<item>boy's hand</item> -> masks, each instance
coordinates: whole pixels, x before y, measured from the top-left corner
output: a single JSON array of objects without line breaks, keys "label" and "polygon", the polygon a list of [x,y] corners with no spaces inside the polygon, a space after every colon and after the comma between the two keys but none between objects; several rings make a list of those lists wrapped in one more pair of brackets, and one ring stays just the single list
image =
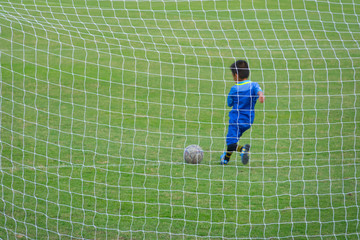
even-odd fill
[{"label": "boy's hand", "polygon": [[259,98],[259,102],[262,103],[265,101],[265,97],[262,91],[260,91],[258,92]]}]

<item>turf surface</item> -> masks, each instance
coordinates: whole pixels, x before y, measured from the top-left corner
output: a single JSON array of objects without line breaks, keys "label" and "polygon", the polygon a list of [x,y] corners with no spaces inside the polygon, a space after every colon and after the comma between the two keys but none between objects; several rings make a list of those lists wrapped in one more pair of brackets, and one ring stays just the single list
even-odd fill
[{"label": "turf surface", "polygon": [[[349,0],[345,1],[189,1],[52,1],[25,0],[21,1],[0,1],[1,124],[0,213],[0,238],[63,239],[81,238],[90,239],[168,239],[279,238],[358,239],[360,230],[359,221],[359,136],[360,53],[359,4]],[[265,104],[257,104],[254,126],[241,138],[241,143],[251,143],[250,165],[243,166],[238,155],[225,167],[219,165],[219,157],[224,149],[229,109],[226,105],[227,94],[234,83],[228,67],[237,59],[247,59],[251,69],[251,80],[260,83],[266,95]],[[182,157],[184,146],[197,143],[205,150],[204,159],[200,165],[184,164]]]}]

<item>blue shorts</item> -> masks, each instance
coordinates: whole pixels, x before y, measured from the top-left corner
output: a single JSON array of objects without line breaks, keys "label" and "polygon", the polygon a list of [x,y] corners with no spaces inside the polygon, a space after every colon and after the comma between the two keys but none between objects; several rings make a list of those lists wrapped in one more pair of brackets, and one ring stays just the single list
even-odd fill
[{"label": "blue shorts", "polygon": [[231,121],[229,123],[228,131],[226,139],[226,144],[229,145],[238,142],[243,133],[251,127],[251,125],[252,124],[239,122]]}]

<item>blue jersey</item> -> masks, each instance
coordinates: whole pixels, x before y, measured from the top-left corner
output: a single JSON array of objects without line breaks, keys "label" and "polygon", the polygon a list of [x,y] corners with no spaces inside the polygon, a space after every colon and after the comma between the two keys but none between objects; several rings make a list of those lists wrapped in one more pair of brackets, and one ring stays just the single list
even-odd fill
[{"label": "blue jersey", "polygon": [[251,125],[253,123],[255,115],[254,108],[258,98],[258,92],[262,90],[259,85],[259,84],[255,82],[251,82],[249,79],[245,81],[239,82],[231,88],[227,100],[228,106],[233,108],[229,113],[230,120],[228,121],[231,123],[240,123],[247,124]]}]

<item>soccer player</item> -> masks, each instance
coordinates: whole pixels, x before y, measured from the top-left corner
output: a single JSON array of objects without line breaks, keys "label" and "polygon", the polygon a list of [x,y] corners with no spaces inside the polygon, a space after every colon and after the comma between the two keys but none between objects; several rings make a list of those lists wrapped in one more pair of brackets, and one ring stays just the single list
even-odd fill
[{"label": "soccer player", "polygon": [[244,165],[248,163],[249,159],[250,144],[246,144],[243,146],[237,144],[243,133],[250,128],[253,123],[255,115],[254,108],[258,99],[260,103],[263,103],[265,99],[263,92],[258,83],[252,82],[248,79],[250,74],[248,64],[245,60],[238,60],[230,66],[234,80],[236,83],[231,89],[228,96],[227,101],[228,106],[233,108],[229,113],[229,125],[226,139],[227,151],[222,154],[220,158],[220,163],[224,165],[228,164],[231,156],[234,151],[240,152],[241,160]]}]

